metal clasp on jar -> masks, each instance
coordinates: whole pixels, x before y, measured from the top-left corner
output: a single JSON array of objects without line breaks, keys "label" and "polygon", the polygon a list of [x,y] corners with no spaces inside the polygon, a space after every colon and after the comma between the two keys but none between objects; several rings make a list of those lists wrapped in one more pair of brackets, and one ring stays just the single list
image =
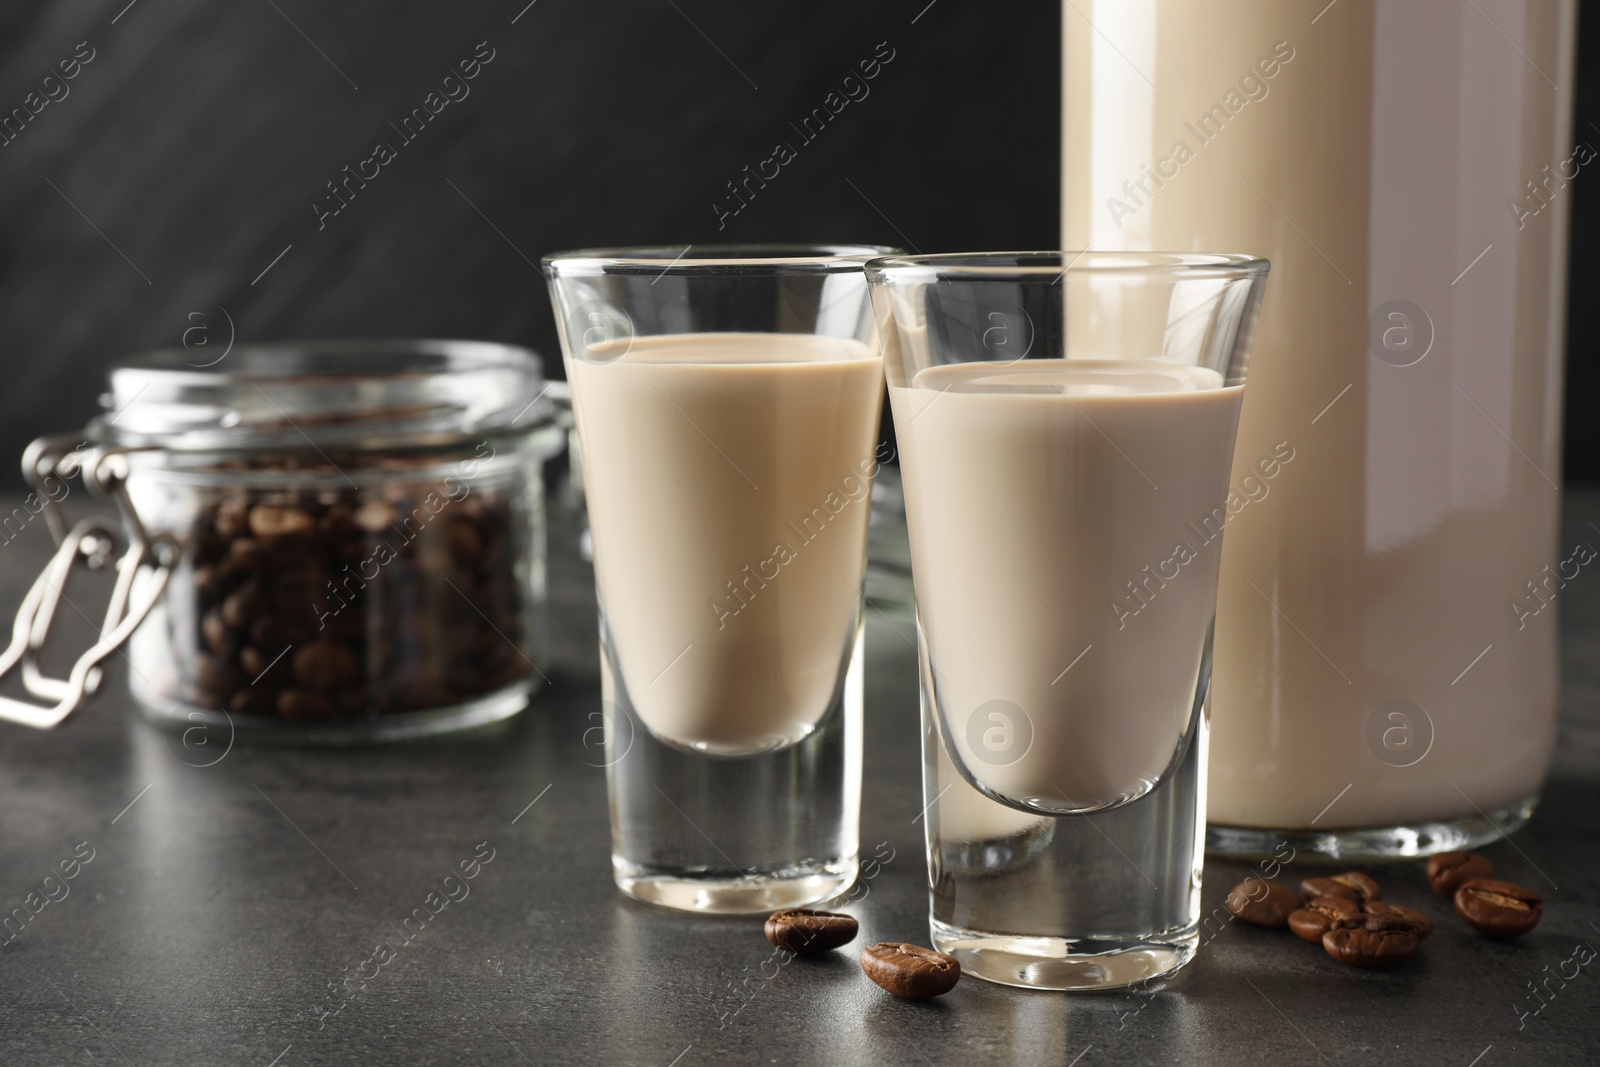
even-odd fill
[{"label": "metal clasp on jar", "polygon": [[[30,485],[42,493],[46,521],[58,547],[26,595],[16,617],[9,646],[0,655],[0,678],[19,665],[26,690],[47,705],[0,695],[0,719],[42,729],[57,726],[98,688],[102,675],[98,664],[126,641],[162,595],[179,554],[176,540],[168,536],[149,537],[135,512],[126,489],[129,449],[109,446],[86,448],[75,438],[39,438],[24,452],[23,472]],[[45,675],[39,660],[72,573],[80,564],[93,571],[113,565],[117,577],[95,643],[77,658],[66,679]],[[93,493],[114,500],[128,547],[117,557],[118,523],[103,517],[88,517],[69,527],[59,500],[48,487],[79,474]]]}]

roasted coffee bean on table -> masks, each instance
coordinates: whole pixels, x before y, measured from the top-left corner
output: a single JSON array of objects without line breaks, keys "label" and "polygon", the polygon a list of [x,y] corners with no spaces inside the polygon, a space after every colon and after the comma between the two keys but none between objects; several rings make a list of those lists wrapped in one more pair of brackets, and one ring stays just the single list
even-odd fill
[{"label": "roasted coffee bean on table", "polygon": [[1366,883],[1354,882],[1349,873],[1341,876],[1306,878],[1300,884],[1301,893],[1309,900],[1324,897],[1336,897],[1362,904],[1369,898],[1368,892],[1377,888],[1377,883],[1362,875]]},{"label": "roasted coffee bean on table", "polygon": [[1417,935],[1420,940],[1425,940],[1432,934],[1434,927],[1433,921],[1420,911],[1405,905],[1373,900],[1366,905],[1365,914],[1376,917],[1386,923],[1388,928],[1401,929],[1409,929]]},{"label": "roasted coffee bean on table", "polygon": [[858,922],[852,916],[813,909],[793,908],[774,912],[766,921],[764,935],[775,946],[800,954],[818,954],[837,948],[853,940],[858,934]]},{"label": "roasted coffee bean on table", "polygon": [[1323,935],[1322,943],[1326,952],[1340,962],[1359,967],[1372,968],[1383,967],[1409,959],[1416,951],[1422,939],[1413,929],[1391,924],[1385,917],[1366,915],[1358,922],[1336,924]]},{"label": "roasted coffee bean on table", "polygon": [[1434,890],[1441,894],[1452,897],[1459,888],[1468,881],[1493,878],[1494,866],[1488,858],[1478,853],[1461,851],[1453,851],[1436,854],[1429,859],[1427,866],[1427,879]]},{"label": "roasted coffee bean on table", "polygon": [[874,982],[893,995],[906,999],[925,999],[945,994],[958,983],[961,971],[959,963],[955,958],[918,945],[898,942],[884,942],[869,946],[862,950],[860,961],[863,972]]},{"label": "roasted coffee bean on table", "polygon": [[1537,892],[1516,884],[1486,879],[1468,881],[1458,888],[1454,897],[1456,910],[1467,923],[1490,938],[1514,938],[1530,931],[1540,922],[1543,910],[1542,898]]},{"label": "roasted coffee bean on table", "polygon": [[[1380,967],[1408,960],[1434,931],[1434,921],[1424,913],[1406,905],[1381,900],[1381,885],[1366,873],[1351,871],[1327,877],[1309,877],[1300,882],[1304,900],[1285,888],[1252,875],[1231,890],[1224,904],[1235,916],[1264,926],[1287,926],[1298,938],[1322,945],[1328,954],[1340,962],[1361,967]],[[1486,858],[1472,852],[1439,853],[1428,862],[1428,881],[1438,891],[1456,885],[1453,896],[1457,914],[1487,937],[1514,938],[1534,928],[1542,918],[1543,904],[1539,893],[1522,886],[1483,878],[1467,879],[1464,875],[1493,868]]]},{"label": "roasted coffee bean on table", "polygon": [[1235,916],[1253,924],[1271,928],[1281,928],[1288,925],[1290,915],[1305,906],[1300,896],[1285,886],[1252,875],[1234,887],[1225,899],[1225,908]]},{"label": "roasted coffee bean on table", "polygon": [[1361,897],[1359,891],[1352,887],[1328,877],[1313,877],[1302,880],[1299,890],[1308,901],[1325,897],[1333,897],[1350,901],[1360,905]]},{"label": "roasted coffee bean on table", "polygon": [[1381,887],[1377,881],[1364,873],[1356,871],[1351,871],[1331,876],[1332,881],[1346,886],[1358,893],[1360,902],[1364,905],[1381,897]]},{"label": "roasted coffee bean on table", "polygon": [[1309,942],[1320,944],[1324,935],[1336,925],[1357,922],[1363,914],[1361,906],[1352,901],[1338,897],[1319,897],[1307,902],[1303,908],[1290,914],[1287,925],[1299,937]]},{"label": "roasted coffee bean on table", "polygon": [[497,486],[440,481],[432,474],[396,479],[393,460],[372,489],[296,487],[296,474],[331,474],[312,462],[294,470],[243,460],[224,469],[283,476],[269,488],[233,487],[212,491],[183,537],[185,554],[164,595],[177,676],[161,695],[199,707],[310,724],[449,706],[492,694],[532,674],[525,646],[531,592],[513,546],[521,534],[511,495]]}]

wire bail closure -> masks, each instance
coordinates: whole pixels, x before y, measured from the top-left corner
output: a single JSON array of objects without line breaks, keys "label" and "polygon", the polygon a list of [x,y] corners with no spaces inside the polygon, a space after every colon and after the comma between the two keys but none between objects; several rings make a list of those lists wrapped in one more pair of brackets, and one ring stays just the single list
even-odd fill
[{"label": "wire bail closure", "polygon": [[[126,487],[129,448],[107,445],[93,446],[74,437],[46,437],[35,440],[23,454],[23,474],[44,500],[43,515],[58,547],[27,593],[13,623],[11,642],[0,656],[0,679],[21,664],[21,677],[28,692],[48,705],[0,695],[0,719],[44,730],[58,725],[98,688],[103,676],[99,664],[130,637],[162,596],[179,555],[179,542],[167,535],[150,537],[136,513]],[[67,678],[46,675],[38,662],[62,600],[83,614],[64,594],[68,580],[79,563],[94,571],[113,566],[117,577],[94,644],[77,658]],[[113,499],[129,546],[117,557],[117,523],[102,516],[88,517],[69,527],[57,488],[76,474],[94,494]]]}]

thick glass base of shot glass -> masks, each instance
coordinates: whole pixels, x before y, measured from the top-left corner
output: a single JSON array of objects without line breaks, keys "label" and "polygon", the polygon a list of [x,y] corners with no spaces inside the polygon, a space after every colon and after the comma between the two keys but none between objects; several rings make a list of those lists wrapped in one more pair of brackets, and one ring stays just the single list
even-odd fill
[{"label": "thick glass base of shot glass", "polygon": [[[983,798],[933,749],[940,744],[936,730],[925,724],[925,789],[929,802],[930,929],[934,947],[957,958],[966,974],[1005,985],[1046,990],[1097,990],[1152,983],[1188,964],[1198,949],[1208,720],[1203,711],[1196,709],[1186,752],[1168,777],[1139,800],[1093,815],[1032,816]],[[966,791],[953,801],[966,806],[968,824],[987,817],[1011,831],[974,838],[971,832],[947,836],[948,822],[932,799],[945,789]]]},{"label": "thick glass base of shot glass", "polygon": [[859,816],[862,749],[863,633],[858,620],[851,637],[832,702],[814,730],[799,741],[772,751],[737,758],[702,754],[664,743],[649,733],[631,707],[620,674],[614,671],[602,629],[602,665],[607,718],[606,754],[613,834],[613,871],[619,889],[641,902],[676,910],[712,914],[755,914],[816,903],[836,896],[855,883],[859,866]]},{"label": "thick glass base of shot glass", "polygon": [[1409,860],[1451,850],[1473,850],[1518,830],[1528,822],[1540,799],[1536,795],[1514,804],[1484,813],[1455,819],[1427,821],[1394,826],[1321,831],[1268,829],[1210,824],[1206,832],[1206,848],[1213,855],[1251,859],[1280,855],[1285,844],[1291,847],[1297,860],[1346,864]]},{"label": "thick glass base of shot glass", "polygon": [[936,950],[956,957],[964,974],[1007,986],[1052,991],[1106,990],[1146,984],[1170,975],[1194,959],[1200,940],[1197,926],[1161,939],[1130,943],[1118,940],[1047,938],[991,934],[951,927],[934,921],[930,923],[932,942]]},{"label": "thick glass base of shot glass", "polygon": [[746,874],[732,875],[716,871],[697,872],[651,869],[628,863],[614,854],[613,861],[615,883],[626,894],[641,902],[673,910],[714,914],[742,915],[763,914],[786,908],[807,906],[841,895],[856,881],[859,864],[857,855],[819,869],[809,867],[763,875]]}]

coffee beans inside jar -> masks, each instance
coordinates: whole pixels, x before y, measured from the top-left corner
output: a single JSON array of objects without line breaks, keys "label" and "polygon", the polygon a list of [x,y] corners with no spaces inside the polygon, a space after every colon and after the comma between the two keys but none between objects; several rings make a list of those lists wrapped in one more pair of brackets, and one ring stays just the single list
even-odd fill
[{"label": "coffee beans inside jar", "polygon": [[[128,688],[146,717],[181,732],[185,760],[206,761],[241,735],[333,745],[426,736],[503,721],[523,710],[543,668],[546,585],[544,482],[547,463],[564,450],[570,427],[563,389],[544,379],[536,352],[492,342],[401,339],[240,343],[214,361],[197,363],[185,348],[136,353],[114,363],[98,416],[78,434],[40,438],[28,453],[66,478],[77,468],[114,497],[130,542],[146,537],[178,549],[170,569],[132,571],[131,602],[152,605],[127,640]],[[94,445],[91,468],[74,461],[80,442]]]},{"label": "coffee beans inside jar", "polygon": [[362,468],[277,460],[235,461],[242,484],[201,493],[184,537],[184,558],[167,587],[165,621],[173,669],[148,678],[161,698],[240,716],[316,725],[457,706],[526,680],[536,671],[530,653],[530,577],[519,539],[529,538],[514,485],[441,476],[438,467],[390,458]]}]

